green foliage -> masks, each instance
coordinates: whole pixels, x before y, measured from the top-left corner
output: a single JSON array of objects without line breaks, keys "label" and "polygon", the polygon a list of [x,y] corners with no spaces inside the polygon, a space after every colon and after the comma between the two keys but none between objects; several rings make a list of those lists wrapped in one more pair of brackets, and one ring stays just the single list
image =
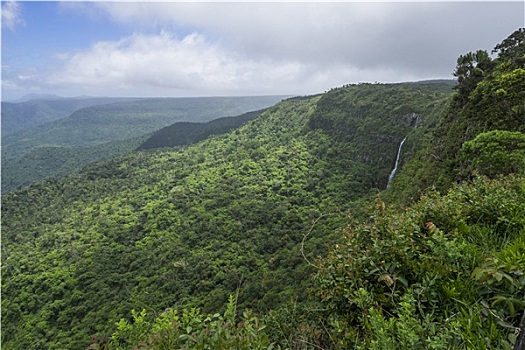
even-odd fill
[{"label": "green foliage", "polygon": [[497,60],[502,62],[504,64],[513,68],[524,68],[525,64],[525,48],[524,44],[525,40],[525,28],[519,28],[508,37],[495,47],[492,53],[497,53],[498,55]]},{"label": "green foliage", "polygon": [[332,138],[343,141],[354,147],[345,146],[345,151],[354,160],[376,168],[367,171],[377,171],[375,186],[382,189],[386,187],[389,174],[394,165],[400,141],[407,135],[407,141],[405,145],[401,164],[414,156],[428,137],[427,132],[435,123],[452,92],[453,81],[439,83],[422,83],[381,85],[377,84],[367,84],[351,85],[336,89],[327,94],[322,96],[312,117],[309,122],[309,127],[314,130],[322,130]]},{"label": "green foliage", "polygon": [[363,345],[358,345],[356,349],[375,349],[379,350],[388,349],[450,349],[454,341],[458,334],[459,325],[459,321],[447,322],[437,322],[428,314],[421,317],[414,317],[418,312],[417,303],[413,291],[404,295],[398,306],[398,318],[385,317],[383,313],[379,310],[374,308],[370,309],[365,322],[365,328],[370,336],[363,340]]},{"label": "green foliage", "polygon": [[[184,309],[180,315],[176,310],[168,310],[164,312],[152,322],[144,309],[140,313],[134,310],[132,311],[133,323],[123,319],[116,323],[117,329],[112,335],[108,346],[109,350],[144,349],[166,350],[177,349],[237,349],[241,350],[270,349],[276,348],[268,340],[268,336],[264,333],[265,325],[249,311],[244,312],[240,320],[236,320],[236,300],[231,295],[224,316],[217,313],[213,315],[204,315],[196,308]],[[98,349],[102,348],[101,344],[93,343],[89,349]]]},{"label": "green foliage", "polygon": [[512,337],[524,307],[525,280],[523,273],[525,266],[523,241],[525,230],[525,178],[516,176],[491,180],[479,177],[473,183],[457,186],[444,196],[432,194],[405,211],[389,209],[379,199],[370,222],[346,231],[346,243],[336,245],[325,259],[321,261],[318,277],[321,299],[329,310],[336,335],[341,327],[353,330],[341,333],[338,342],[345,346],[359,346],[363,348],[405,349],[449,348],[452,343],[456,349],[510,348]]},{"label": "green foliage", "polygon": [[[363,135],[351,140],[333,137],[330,130],[309,127],[321,96],[285,100],[230,134],[211,137],[191,146],[133,153],[89,166],[77,174],[58,180],[48,180],[10,193],[2,198],[2,233],[7,251],[3,256],[3,322],[3,345],[12,348],[31,348],[31,339],[39,339],[48,348],[82,348],[92,335],[104,336],[112,332],[114,323],[135,308],[157,313],[169,307],[176,309],[199,307],[206,313],[220,312],[230,294],[240,286],[238,307],[260,313],[284,307],[292,299],[301,304],[311,299],[309,277],[315,267],[307,263],[325,254],[330,245],[340,240],[338,232],[349,221],[348,212],[358,221],[364,201],[375,192],[378,185],[384,184],[395,158],[399,141],[388,132],[397,128],[398,119],[385,117],[390,111],[366,118],[369,125],[385,120],[382,134],[362,129]],[[402,86],[379,86],[369,91],[369,109],[384,91],[406,90],[402,100],[410,100],[421,86],[409,84]],[[389,140],[370,157],[377,160],[388,147],[393,162],[375,164],[354,156],[366,153],[379,136]],[[329,92],[351,101],[359,87],[347,87]],[[443,99],[445,93],[423,94],[422,101],[430,105]],[[57,280],[65,282],[59,304],[51,282]],[[304,320],[312,342],[320,330],[311,322]],[[45,325],[44,333],[35,324]],[[295,335],[289,332],[291,343]]]},{"label": "green foliage", "polygon": [[44,147],[40,147],[28,152],[21,157],[13,161],[6,161],[2,168],[2,189],[4,193],[10,192],[19,187],[28,185],[34,182],[43,180],[50,177],[57,178],[65,176],[79,171],[88,164],[94,162],[129,153],[138,146],[146,139],[148,135],[126,140],[107,142],[99,145],[88,147],[64,147],[60,146]]},{"label": "green foliage", "polygon": [[453,74],[458,80],[458,84],[457,88],[458,92],[458,98],[462,99],[467,98],[469,94],[483,78],[491,72],[494,67],[494,63],[486,51],[482,50],[479,50],[475,52],[470,52],[464,55],[460,55],[457,60],[457,65]]},{"label": "green foliage", "polygon": [[[2,197],[2,344],[7,348],[171,349],[175,348],[230,349],[310,348],[403,349],[510,349],[520,326],[525,288],[525,178],[520,174],[522,155],[523,124],[525,74],[519,58],[523,42],[520,31],[497,47],[500,56],[493,60],[483,51],[460,58],[456,72],[460,82],[451,101],[450,82],[348,85],[320,95],[285,100],[229,134],[212,136],[190,146],[132,153],[87,166],[77,174],[24,187]],[[133,108],[132,119],[138,125],[153,117],[155,101],[137,101],[134,105],[108,107],[115,118],[105,118],[107,130],[90,132],[76,143],[97,143],[116,132],[121,137],[130,135],[119,131],[119,119]],[[378,197],[368,212],[364,206],[385,185],[401,139],[407,137],[394,187],[380,194],[398,205],[389,207]],[[94,117],[84,109],[76,114],[76,122],[90,124]],[[452,185],[462,167],[467,170],[470,182]],[[237,318],[236,309],[253,309],[260,318],[248,312]],[[424,193],[411,208],[398,206]],[[477,171],[493,177],[470,176]],[[434,184],[441,192],[426,189]],[[485,166],[492,158],[494,168]],[[238,296],[227,298],[236,289]]]},{"label": "green foliage", "polygon": [[525,301],[523,298],[525,291],[525,278],[524,274],[525,264],[525,236],[522,235],[507,246],[501,251],[486,259],[482,265],[473,271],[473,277],[482,287],[484,313],[489,314],[494,317],[498,324],[507,328],[513,329],[514,325],[518,323],[521,316],[521,312],[525,307]]},{"label": "green foliage", "polygon": [[142,150],[158,148],[182,146],[192,144],[200,141],[212,135],[217,135],[226,133],[242,125],[260,115],[265,110],[249,112],[235,117],[227,117],[215,119],[206,123],[179,122],[161,129],[153,134],[138,147],[137,150]]},{"label": "green foliage", "polygon": [[[281,100],[282,96],[257,96],[253,97],[174,98],[152,99],[125,99],[124,101],[109,103],[120,99],[107,99],[107,104],[96,105],[75,110],[71,115],[13,133],[2,137],[2,190],[9,191],[37,180],[42,180],[50,176],[62,176],[78,170],[92,162],[131,152],[152,132],[178,121],[204,122],[227,115],[235,115],[269,106]],[[60,107],[69,105],[66,101],[59,100],[56,104]],[[75,159],[70,159],[73,152]],[[12,113],[16,113],[16,107]]]},{"label": "green foliage", "polygon": [[515,131],[523,131],[525,122],[525,68],[520,68],[508,70],[501,66],[494,73],[478,85],[469,97],[469,101],[462,112],[469,121],[475,130],[467,132],[471,139],[474,131],[478,132],[496,129]]},{"label": "green foliage", "polygon": [[502,174],[521,173],[525,173],[525,133],[494,130],[489,132],[481,133],[472,140],[464,143],[460,152],[462,176],[467,177],[475,173],[492,177]]},{"label": "green foliage", "polygon": [[[494,130],[517,132],[525,132],[525,68],[522,63],[525,47],[524,32],[521,28],[495,47],[494,52],[499,54],[494,60],[490,59],[484,50],[462,56],[458,60],[458,66],[455,73],[458,77],[458,87],[449,105],[448,110],[443,113],[429,140],[411,162],[401,170],[393,184],[393,198],[399,202],[409,203],[418,198],[427,188],[435,187],[444,194],[454,182],[462,179],[464,170],[460,154],[463,144],[474,139],[478,134]],[[496,173],[500,170],[494,168],[491,172]],[[500,172],[504,173],[509,169],[503,168]]]},{"label": "green foliage", "polygon": [[267,326],[266,331],[271,340],[284,349],[328,349],[332,348],[331,335],[328,330],[328,326],[322,306],[318,301],[300,302],[296,300],[291,300],[279,308],[270,311],[264,318],[264,322]]}]

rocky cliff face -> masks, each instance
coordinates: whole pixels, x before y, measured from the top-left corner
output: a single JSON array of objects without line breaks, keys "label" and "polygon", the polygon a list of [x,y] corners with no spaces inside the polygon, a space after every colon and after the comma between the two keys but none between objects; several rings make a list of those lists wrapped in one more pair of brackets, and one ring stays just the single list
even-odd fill
[{"label": "rocky cliff face", "polygon": [[399,144],[404,137],[414,134],[407,143],[405,158],[398,165],[413,156],[422,141],[421,136],[432,128],[442,112],[452,91],[452,83],[448,91],[437,85],[419,85],[412,83],[410,84],[373,85],[370,84],[352,85],[333,90],[322,96],[316,107],[315,112],[309,121],[309,127],[314,130],[321,130],[337,140],[345,142],[348,154],[354,161],[363,163],[374,168],[376,175],[376,184],[381,188],[387,187],[388,177],[395,163]]}]

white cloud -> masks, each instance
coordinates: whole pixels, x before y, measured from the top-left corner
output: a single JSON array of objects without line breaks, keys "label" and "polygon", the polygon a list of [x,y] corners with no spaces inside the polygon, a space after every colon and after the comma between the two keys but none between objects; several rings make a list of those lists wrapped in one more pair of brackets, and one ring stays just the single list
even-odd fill
[{"label": "white cloud", "polygon": [[9,30],[14,31],[17,25],[24,25],[25,23],[22,17],[20,4],[16,1],[8,1],[2,2],[1,11],[2,25],[8,28]]},{"label": "white cloud", "polygon": [[[451,78],[457,56],[472,50],[491,48],[523,24],[524,3],[514,2],[498,3],[414,2],[342,2],[338,3],[314,2],[281,3],[143,2],[106,2],[62,3],[62,11],[73,11],[104,23],[108,19],[135,33],[116,41],[97,42],[90,47],[57,53],[53,56],[61,63],[53,67],[39,67],[39,75],[22,72],[7,78],[20,87],[40,86],[43,90],[66,94],[162,96],[277,94],[304,94],[320,92],[343,84],[368,81],[393,82],[437,78]],[[33,79],[22,79],[30,74]]]},{"label": "white cloud", "polygon": [[263,58],[255,59],[225,48],[216,43],[212,43],[200,34],[193,33],[179,39],[165,31],[157,35],[134,35],[115,42],[100,42],[88,50],[64,56],[67,60],[64,67],[50,75],[48,82],[52,88],[67,86],[78,93],[136,96],[229,95],[273,94],[305,94],[316,93],[351,82],[370,81],[394,82],[426,78],[401,71],[396,71],[387,67],[364,69],[346,64],[339,63],[329,66],[305,63],[299,60]]},{"label": "white cloud", "polygon": [[3,79],[2,79],[1,83],[3,88],[12,89],[16,89],[18,88],[17,84],[9,80]]},{"label": "white cloud", "polygon": [[[510,3],[394,2],[352,2],[330,3],[326,2],[304,3],[205,3],[199,2],[179,3],[134,3],[123,5],[118,3],[102,2],[95,5],[106,11],[115,21],[128,24],[133,23],[146,27],[174,28],[199,32],[227,44],[229,48],[258,59],[268,57],[279,60],[291,59],[307,63],[330,64],[346,63],[365,69],[387,65],[394,69],[412,67],[413,70],[450,72],[457,56],[467,51],[482,48],[490,49],[496,44],[523,24],[523,3],[518,2]],[[495,18],[507,18],[496,22]]]},{"label": "white cloud", "polygon": [[157,35],[134,35],[115,42],[99,42],[88,50],[75,53],[71,57],[63,55],[67,60],[64,67],[50,75],[48,82],[53,85],[67,85],[77,88],[97,90],[118,90],[122,94],[134,94],[142,95],[155,94],[169,95],[193,92],[204,94],[238,94],[244,91],[265,91],[269,93],[283,85],[293,84],[296,77],[304,68],[299,62],[276,62],[272,60],[254,60],[225,49],[217,44],[210,43],[203,35],[194,33],[179,39],[167,32],[162,32]]}]

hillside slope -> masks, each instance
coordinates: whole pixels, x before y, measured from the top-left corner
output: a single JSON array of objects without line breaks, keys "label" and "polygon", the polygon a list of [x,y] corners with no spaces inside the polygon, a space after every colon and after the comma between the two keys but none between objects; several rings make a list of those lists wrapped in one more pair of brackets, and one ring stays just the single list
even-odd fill
[{"label": "hillside slope", "polygon": [[[513,150],[517,145],[503,138],[507,133],[491,141],[491,145],[485,144],[484,150],[478,149],[476,154],[470,154],[463,147],[483,133],[494,131],[525,133],[525,29],[521,28],[497,45],[492,52],[495,58],[491,58],[488,52],[480,50],[459,56],[454,74],[458,77],[458,85],[449,107],[439,122],[428,141],[419,151],[417,157],[400,172],[394,190],[396,201],[407,203],[411,200],[416,199],[430,187],[434,186],[444,194],[454,183],[467,180],[472,177],[474,168],[471,159],[484,155],[494,162],[512,162],[511,158],[499,159],[497,152],[490,153],[490,148],[503,150],[503,155]],[[490,168],[490,161],[482,165],[477,164],[477,173],[488,175],[482,168]],[[478,147],[483,147],[482,143],[478,143]]]},{"label": "hillside slope", "polygon": [[245,112],[267,107],[281,100],[281,96],[263,96],[259,97],[227,97],[143,99],[88,107],[78,110],[68,117],[29,130],[6,136],[3,142],[5,147],[13,153],[12,158],[26,150],[44,146],[68,146],[72,147],[89,146],[109,141],[121,140],[139,136],[154,131],[178,121],[185,121],[202,122],[230,115],[238,115]]},{"label": "hillside slope", "polygon": [[84,147],[52,146],[39,147],[26,153],[21,157],[9,162],[5,162],[2,168],[2,189],[3,193],[7,193],[16,189],[50,177],[57,178],[63,177],[79,171],[88,164],[132,152],[136,148],[140,145],[147,139],[149,134],[126,140],[111,141],[94,146]]},{"label": "hillside slope", "polygon": [[[236,115],[270,106],[281,100],[281,96],[257,96],[253,97],[175,98],[151,99],[137,99],[88,107],[77,110],[70,116],[2,137],[2,189],[8,191],[36,180],[42,180],[49,176],[58,176],[78,170],[90,162],[119,154],[124,154],[133,150],[138,146],[134,140],[178,121],[206,121],[230,115]],[[63,162],[59,170],[45,165]],[[75,160],[61,158],[74,153]],[[45,163],[40,169],[39,163]],[[111,148],[117,143],[118,148]]]},{"label": "hillside slope", "polygon": [[[459,82],[452,97],[447,82],[383,85],[366,84],[345,86],[321,95],[285,100],[230,134],[212,137],[193,146],[134,153],[91,166],[75,176],[27,187],[3,197],[2,286],[3,345],[9,348],[86,348],[92,336],[89,349],[171,349],[175,348],[302,349],[523,349],[525,345],[525,135],[522,131],[525,72],[525,29],[520,29],[496,47],[496,59],[481,51],[460,56],[455,73]],[[403,164],[390,187],[384,190],[390,170],[398,157]],[[238,312],[248,306],[264,318]],[[382,201],[387,196],[393,207]]]},{"label": "hillside slope", "polygon": [[260,115],[265,110],[259,110],[245,113],[239,116],[218,118],[205,123],[185,122],[178,122],[157,131],[147,138],[136,150],[143,150],[168,147],[174,147],[188,145],[201,141],[209,136],[227,133],[253,119]]},{"label": "hillside slope", "polygon": [[[339,237],[338,232],[349,211],[357,215],[364,200],[383,187],[395,161],[400,140],[407,135],[416,135],[440,113],[450,93],[417,84],[351,85],[321,95],[285,100],[230,134],[212,137],[195,145],[169,150],[138,152],[90,166],[77,175],[26,187],[2,197],[3,239],[3,269],[2,288],[3,346],[15,349],[42,347],[47,349],[80,348],[88,344],[90,335],[110,333],[116,321],[138,306],[157,313],[169,307],[201,306],[205,311],[218,312],[232,293],[239,289],[238,308],[248,307],[261,311],[276,308],[292,300],[305,300],[308,296],[308,277],[313,270],[306,260],[312,261]],[[347,111],[342,104],[354,107]]]},{"label": "hillside slope", "polygon": [[[431,134],[425,138],[415,156],[408,160],[390,187],[376,199],[375,207],[366,223],[347,228],[343,243],[333,245],[327,257],[321,260],[317,277],[319,284],[318,295],[334,329],[330,333],[330,343],[336,348],[389,349],[525,349],[525,43],[525,28],[520,28],[494,48],[495,58],[482,50],[460,56],[454,73],[458,78],[458,85],[449,105]],[[394,205],[387,206],[380,198],[386,198]],[[402,205],[413,202],[408,208]]]},{"label": "hillside slope", "polygon": [[131,98],[60,98],[46,98],[36,99],[20,102],[1,102],[1,109],[2,137],[26,129],[30,129],[36,126],[40,125],[67,117],[76,110],[87,107],[96,105],[100,105],[135,100]]}]

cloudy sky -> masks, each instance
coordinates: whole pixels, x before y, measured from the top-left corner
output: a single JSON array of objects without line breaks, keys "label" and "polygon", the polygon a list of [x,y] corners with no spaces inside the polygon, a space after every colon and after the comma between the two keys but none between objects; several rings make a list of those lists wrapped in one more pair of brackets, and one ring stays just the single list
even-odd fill
[{"label": "cloudy sky", "polygon": [[66,96],[90,95],[95,96],[210,96],[318,93],[347,83],[368,82],[394,82],[444,78],[449,79],[460,54],[479,49],[490,50],[515,30],[525,25],[525,4],[522,0],[510,2],[411,2],[240,2],[219,3],[201,2],[2,2],[2,100],[9,100],[33,93],[48,93]]}]

